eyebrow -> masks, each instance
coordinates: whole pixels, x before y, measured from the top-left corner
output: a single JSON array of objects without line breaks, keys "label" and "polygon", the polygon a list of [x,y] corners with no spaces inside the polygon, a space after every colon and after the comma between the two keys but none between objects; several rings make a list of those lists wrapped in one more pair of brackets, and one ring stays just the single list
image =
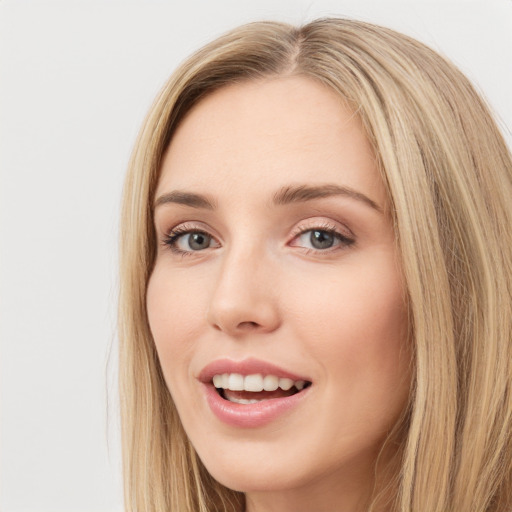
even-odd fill
[{"label": "eyebrow", "polygon": [[284,205],[297,202],[304,202],[315,199],[336,196],[342,196],[357,200],[362,202],[379,212],[383,214],[383,209],[374,201],[364,194],[357,191],[349,187],[332,184],[324,184],[326,185],[313,186],[303,185],[282,187],[273,197],[273,203],[277,205]]},{"label": "eyebrow", "polygon": [[180,204],[194,208],[213,210],[216,208],[216,202],[204,195],[182,191],[172,191],[158,197],[154,203],[155,210],[159,206],[171,203]]},{"label": "eyebrow", "polygon": [[[307,185],[287,186],[283,187],[274,194],[272,201],[273,205],[284,205],[295,203],[305,202],[316,199],[337,196],[342,196],[357,200],[362,202],[379,212],[383,214],[383,209],[374,201],[365,195],[349,187],[332,184],[324,184],[326,185],[313,186]],[[171,203],[184,205],[192,208],[213,210],[216,209],[216,202],[208,196],[195,193],[177,190],[162,195],[157,198],[154,203],[154,209],[162,205]]]}]

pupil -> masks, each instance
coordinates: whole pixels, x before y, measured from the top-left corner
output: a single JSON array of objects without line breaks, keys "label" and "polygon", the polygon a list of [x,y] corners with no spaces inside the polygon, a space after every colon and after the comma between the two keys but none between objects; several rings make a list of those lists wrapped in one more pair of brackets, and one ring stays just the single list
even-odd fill
[{"label": "pupil", "polygon": [[207,248],[209,245],[210,240],[208,236],[204,234],[200,233],[192,233],[189,238],[189,247],[194,250],[198,250]]},{"label": "pupil", "polygon": [[312,231],[310,238],[311,238],[311,242],[312,246],[318,249],[324,249],[332,247],[334,242],[334,238],[332,234],[328,232],[324,231],[314,230],[316,231]]}]

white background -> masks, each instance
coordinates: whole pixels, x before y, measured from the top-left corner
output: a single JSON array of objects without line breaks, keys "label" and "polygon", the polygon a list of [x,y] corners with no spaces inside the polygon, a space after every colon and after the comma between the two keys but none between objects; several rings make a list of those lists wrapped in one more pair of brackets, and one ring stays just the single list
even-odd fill
[{"label": "white background", "polygon": [[[456,62],[482,90],[500,117],[503,130],[512,126],[512,0],[426,2],[415,0],[405,2],[375,1],[230,0],[196,1],[57,1],[0,0],[0,224],[1,355],[0,364],[1,449],[0,510],[4,512],[97,512],[121,510],[120,464],[115,365],[116,246],[119,201],[124,171],[137,130],[152,99],[171,71],[193,50],[224,31],[246,21],[267,18],[299,23],[324,15],[346,15],[384,24],[423,40]],[[509,145],[512,139],[509,129],[506,134]]]}]

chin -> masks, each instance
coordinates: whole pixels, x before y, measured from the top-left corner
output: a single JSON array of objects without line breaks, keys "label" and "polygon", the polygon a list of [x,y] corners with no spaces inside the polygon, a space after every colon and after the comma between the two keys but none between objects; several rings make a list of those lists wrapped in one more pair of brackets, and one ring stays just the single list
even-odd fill
[{"label": "chin", "polygon": [[205,465],[209,473],[220,483],[226,487],[235,491],[246,493],[251,492],[272,492],[289,490],[304,485],[305,478],[295,474],[291,475],[285,470],[278,468],[281,464],[270,464],[264,467],[255,468],[250,465],[246,465],[242,468],[220,466],[216,464],[212,466]]},{"label": "chin", "polygon": [[321,447],[308,445],[298,436],[288,435],[287,441],[278,435],[274,441],[257,441],[246,439],[238,442],[218,443],[218,449],[212,449],[213,443],[206,446],[199,446],[198,454],[209,473],[220,483],[230,489],[244,493],[259,492],[273,492],[323,489],[337,486],[339,482],[363,475],[373,474],[374,464],[379,449],[375,446],[364,446],[355,442],[350,446],[342,441],[326,450]]}]

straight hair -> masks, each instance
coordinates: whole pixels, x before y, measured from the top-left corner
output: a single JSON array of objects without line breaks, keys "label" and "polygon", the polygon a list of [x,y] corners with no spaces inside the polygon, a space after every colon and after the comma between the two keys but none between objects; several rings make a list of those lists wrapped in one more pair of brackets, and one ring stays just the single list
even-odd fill
[{"label": "straight hair", "polygon": [[[398,459],[392,482],[395,496],[389,506],[393,512],[511,512],[512,500],[512,158],[487,106],[464,75],[453,65],[421,43],[389,29],[358,21],[332,18],[317,20],[298,28],[278,22],[256,22],[237,28],[199,50],[179,67],[160,92],[146,118],[134,149],[124,189],[120,246],[120,289],[119,322],[121,412],[125,502],[128,512],[243,512],[244,494],[227,489],[212,478],[201,463],[185,433],[165,383],[149,327],[146,308],[146,290],[155,260],[156,240],[153,224],[153,202],[163,155],[179,123],[202,98],[227,85],[282,76],[306,76],[336,91],[361,119],[376,156],[387,191],[406,285],[413,353],[413,376],[408,407],[387,441],[399,444]],[[374,496],[374,507],[381,506],[384,490]]]}]

